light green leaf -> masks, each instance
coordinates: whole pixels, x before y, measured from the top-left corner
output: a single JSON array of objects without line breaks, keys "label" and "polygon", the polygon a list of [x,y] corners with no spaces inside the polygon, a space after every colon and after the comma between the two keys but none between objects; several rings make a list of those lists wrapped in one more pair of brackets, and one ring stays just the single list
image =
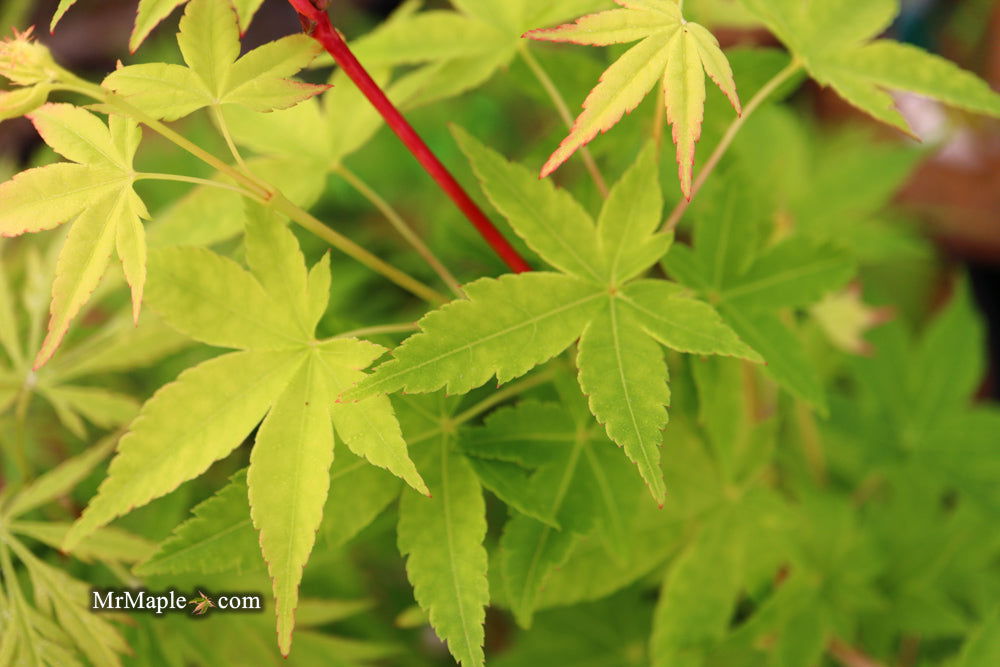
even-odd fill
[{"label": "light green leaf", "polygon": [[330,474],[330,487],[323,513],[323,518],[319,534],[329,547],[338,548],[345,544],[366,527],[398,497],[403,487],[400,479],[381,469],[367,464],[363,460],[342,448],[337,452]]},{"label": "light green leaf", "polygon": [[[108,527],[104,527],[91,534],[78,545],[74,551],[74,557],[85,562],[100,561],[106,563],[132,563],[146,558],[154,546],[144,539],[124,531]],[[11,525],[12,532],[25,536],[43,543],[55,549],[60,549],[72,523],[17,521]]]},{"label": "light green leaf", "polygon": [[487,55],[496,48],[502,46],[502,36],[491,26],[450,11],[424,11],[388,23],[378,30],[358,40],[352,45],[352,49],[360,60],[368,67],[380,67],[417,64],[431,61]]},{"label": "light green leaf", "polygon": [[787,307],[802,307],[814,304],[849,281],[855,272],[854,262],[845,253],[827,245],[821,245],[801,237],[792,237],[765,250],[742,276],[736,279],[735,283],[722,291],[721,297],[727,304],[743,309],[777,309]]},{"label": "light green leaf", "polygon": [[661,349],[640,327],[633,314],[617,299],[610,298],[607,307],[589,325],[581,337],[578,359],[580,387],[589,398],[590,409],[607,431],[610,438],[624,448],[626,455],[637,465],[655,500],[662,506],[666,495],[660,464],[659,448],[662,440],[662,431],[668,421],[666,407],[671,399],[667,383],[667,370]]},{"label": "light green leaf", "polygon": [[979,78],[944,59],[914,47],[886,40],[869,41],[881,34],[898,12],[898,3],[894,0],[831,0],[803,5],[792,0],[744,0],[745,5],[765,22],[794,53],[818,82],[833,87],[845,100],[879,120],[910,134],[909,124],[896,109],[890,90],[911,91],[963,109],[992,116],[1000,116],[1000,96]]},{"label": "light green leaf", "polygon": [[525,167],[508,161],[457,127],[453,131],[457,141],[469,160],[486,194],[495,207],[507,218],[513,228],[533,250],[552,266],[586,280],[603,283],[603,265],[597,245],[594,223],[590,216],[568,192],[547,181],[541,181]]},{"label": "light green leaf", "polygon": [[51,315],[47,334],[35,360],[35,368],[40,367],[52,356],[64,337],[72,321],[97,287],[109,264],[115,245],[117,227],[121,224],[130,224],[135,212],[130,209],[127,195],[123,192],[106,197],[90,207],[78,217],[67,236],[56,266],[56,273],[52,288]]},{"label": "light green leaf", "polygon": [[82,453],[63,462],[59,465],[43,474],[9,500],[3,511],[4,515],[10,517],[20,516],[57,498],[68,493],[82,480],[111,452],[115,445],[117,438],[109,437],[92,446]]},{"label": "light green leaf", "polygon": [[116,144],[108,128],[97,116],[77,107],[67,104],[48,104],[34,112],[31,117],[33,123],[45,142],[57,152],[68,160],[81,164],[103,163],[125,172],[131,170],[131,156],[123,155]]},{"label": "light green leaf", "polygon": [[182,4],[187,0],[139,0],[136,19],[129,43],[129,50],[134,53],[154,28],[163,20],[170,15],[177,6]]},{"label": "light green leaf", "polygon": [[677,4],[671,0],[619,1],[624,8],[587,15],[572,23],[549,29],[530,31],[524,36],[539,40],[604,46],[641,40],[606,70],[583,104],[584,110],[574,124],[569,135],[541,169],[542,178],[549,175],[565,162],[572,154],[595,138],[599,132],[606,132],[637,106],[662,76],[664,85],[667,120],[672,125],[682,192],[690,199],[695,145],[701,135],[705,97],[705,78],[706,72],[729,99],[738,114],[741,110],[731,68],[716,39],[704,28],[683,18]]},{"label": "light green leaf", "polygon": [[663,203],[654,149],[651,144],[645,148],[633,165],[612,189],[602,209],[598,224],[599,244],[606,263],[605,281],[613,285],[619,285],[643,273],[666,253],[672,241],[672,235],[655,233],[662,220]]},{"label": "light green leaf", "polygon": [[65,163],[58,163],[24,171],[0,185],[0,198],[5,202],[0,214],[0,235],[9,237],[51,229],[71,219],[96,201],[104,199],[110,193],[120,190],[125,180],[119,171],[105,167]]},{"label": "light green leaf", "polygon": [[499,564],[505,599],[521,626],[529,627],[548,578],[567,558],[579,535],[589,535],[596,530],[605,559],[610,552],[616,561],[630,552],[625,538],[629,515],[642,488],[631,467],[601,433],[583,406],[579,423],[564,406],[523,402],[517,406],[500,410],[488,417],[484,428],[471,430],[462,448],[481,465],[492,465],[499,461],[535,469],[525,492],[533,503],[543,508],[543,514],[556,518],[560,529],[523,515],[514,515],[506,524],[500,541]]},{"label": "light green leaf", "polygon": [[20,335],[14,310],[15,298],[11,291],[10,286],[5,268],[2,247],[0,245],[0,344],[15,368],[20,365],[24,357]]},{"label": "light green leaf", "polygon": [[298,325],[298,333],[305,339],[311,338],[314,332],[314,325],[310,328],[308,320],[308,272],[297,240],[292,232],[277,216],[261,206],[251,205],[248,210],[247,230],[245,239],[247,262],[252,272],[269,296],[282,319],[289,319]]},{"label": "light green leaf", "polygon": [[190,0],[180,21],[177,41],[185,62],[198,77],[211,96],[219,97],[228,84],[230,66],[237,60],[240,51],[238,25],[234,10],[230,2],[223,0]]},{"label": "light green leaf", "polygon": [[308,305],[307,323],[310,331],[314,331],[323,317],[329,304],[332,278],[330,254],[328,251],[309,271],[306,288]]},{"label": "light green leaf", "polygon": [[188,573],[211,574],[230,571],[242,571],[263,566],[260,556],[259,540],[250,517],[245,470],[232,476],[228,484],[215,494],[193,508],[191,517],[176,527],[168,538],[159,544],[155,552],[134,569],[138,576],[169,575]]},{"label": "light green leaf", "polygon": [[963,280],[958,284],[947,308],[937,316],[922,337],[909,364],[908,388],[911,398],[910,413],[918,419],[967,406],[970,398],[978,388],[987,367],[984,325],[976,311],[967,281]]},{"label": "light green leaf", "polygon": [[422,333],[411,337],[395,350],[393,360],[383,364],[361,385],[344,396],[344,400],[355,400],[380,392],[390,392],[400,389],[415,393],[427,393],[446,386],[448,393],[465,393],[487,381],[494,374],[502,384],[519,376],[563,351],[576,339],[599,304],[601,293],[594,286],[572,277],[542,272],[477,280],[464,288],[469,299],[456,301],[428,314],[420,322]]},{"label": "light green leaf", "polygon": [[754,350],[741,340],[712,307],[705,303],[685,296],[665,281],[642,280],[625,287],[621,299],[634,312],[643,328],[663,345],[679,351],[691,354],[734,356],[760,363],[762,359]]},{"label": "light green leaf", "polygon": [[406,569],[418,604],[429,613],[430,623],[437,633],[447,644],[456,661],[465,666],[485,664],[483,652],[485,609],[490,599],[487,581],[487,553],[482,544],[486,534],[485,505],[478,479],[464,457],[452,450],[449,436],[443,436],[428,446],[421,459],[421,469],[434,496],[425,498],[406,491],[400,503],[398,542],[401,553],[407,557]]},{"label": "light green leaf", "polygon": [[[294,35],[264,45],[240,57],[239,25],[233,5],[227,0],[190,0],[181,21],[178,43],[187,67],[157,63],[121,67],[105,79],[104,85],[147,113],[162,119],[174,120],[205,106],[237,104],[259,111],[288,108],[323,91],[326,87],[294,81],[288,78],[307,65],[322,48],[306,35]],[[242,9],[252,10],[249,4],[243,3]]]},{"label": "light green leaf", "polygon": [[127,423],[139,412],[139,404],[135,399],[129,396],[96,387],[70,386],[61,386],[45,390],[45,394],[63,403],[100,428],[109,428]]},{"label": "light green leaf", "polygon": [[724,304],[720,307],[721,314],[743,340],[760,354],[766,362],[764,372],[771,376],[786,390],[823,411],[826,407],[825,394],[818,373],[807,357],[800,341],[781,321],[775,314],[766,312],[749,313],[735,307],[729,307]]},{"label": "light green leaf", "polygon": [[974,667],[991,664],[1000,660],[1000,612],[994,609],[971,635],[964,645],[955,667]]},{"label": "light green leaf", "polygon": [[181,483],[201,474],[215,461],[231,452],[260,421],[268,408],[285,388],[301,362],[301,352],[277,352],[249,351],[229,354],[213,359],[182,373],[176,381],[160,389],[145,405],[129,432],[122,438],[106,479],[68,536],[65,547],[68,551],[87,534],[129,511],[173,490]]},{"label": "light green leaf", "polygon": [[179,65],[160,63],[146,63],[119,68],[104,79],[102,85],[118,94],[131,104],[150,113],[155,113],[158,118],[169,121],[176,120],[212,103],[212,98],[192,70]]},{"label": "light green leaf", "polygon": [[703,650],[722,637],[729,625],[741,583],[741,545],[734,543],[734,535],[741,532],[740,526],[724,514],[709,521],[692,543],[671,565],[663,582],[656,610],[650,645],[653,665],[665,667],[697,667],[703,664]]},{"label": "light green leaf", "polygon": [[202,248],[177,247],[154,250],[150,256],[150,276],[147,292],[147,300],[162,318],[174,328],[199,341],[215,346],[246,349],[294,349],[304,346],[311,338],[283,313],[283,308],[266,292],[252,275],[233,261]]},{"label": "light green leaf", "polygon": [[260,428],[251,455],[247,481],[251,518],[260,535],[261,549],[271,577],[276,606],[279,651],[287,657],[291,647],[294,618],[302,572],[311,552],[320,523],[329,485],[329,469],[334,457],[332,431],[330,427],[330,398],[327,383],[316,356],[312,355],[306,360],[277,401]]},{"label": "light green leaf", "polygon": [[11,235],[51,228],[74,216],[78,216],[60,253],[52,288],[51,315],[48,334],[35,360],[36,369],[47,362],[61,342],[72,320],[88,300],[105,272],[119,234],[123,234],[128,242],[121,244],[127,277],[133,289],[133,317],[138,319],[144,276],[141,218],[148,218],[148,210],[131,188],[135,177],[131,163],[142,135],[135,121],[112,116],[107,126],[90,112],[67,104],[47,104],[34,112],[32,119],[43,139],[55,150],[78,164],[57,164],[25,172],[0,186],[0,195],[12,203],[0,215],[0,234]]},{"label": "light green leaf", "polygon": [[[355,454],[365,458],[374,465],[388,470],[405,481],[417,491],[427,496],[427,488],[411,461],[393,408],[387,396],[377,395],[355,403],[339,403],[331,406],[331,415],[338,434]],[[326,342],[317,351],[319,364],[328,384],[331,396],[337,396],[365,378],[365,374],[358,369],[367,367],[385,352],[384,348],[369,342],[345,338]]]}]

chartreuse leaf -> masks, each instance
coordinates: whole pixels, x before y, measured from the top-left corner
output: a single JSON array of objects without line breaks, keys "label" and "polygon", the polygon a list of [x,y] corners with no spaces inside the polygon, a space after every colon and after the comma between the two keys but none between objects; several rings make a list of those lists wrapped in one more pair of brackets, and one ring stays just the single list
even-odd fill
[{"label": "chartreuse leaf", "polygon": [[584,111],[577,119],[569,135],[541,169],[541,177],[551,174],[579,149],[619,122],[624,115],[632,111],[662,78],[664,89],[664,103],[676,146],[681,191],[690,199],[695,146],[700,137],[704,113],[706,73],[717,84],[740,114],[741,109],[731,68],[716,39],[703,26],[684,20],[677,4],[671,0],[616,0],[622,8],[584,16],[573,23],[553,28],[528,31],[525,36],[539,40],[600,46],[640,41],[604,72],[600,81],[583,103]]},{"label": "chartreuse leaf", "polygon": [[574,277],[545,271],[476,281],[464,287],[468,298],[454,302],[428,314],[420,322],[422,333],[412,336],[394,351],[394,359],[382,365],[358,388],[344,396],[348,400],[401,389],[413,393],[432,392],[444,387],[448,393],[465,393],[482,384],[495,374],[501,383],[515,378],[562,352],[576,339],[594,312],[600,308],[602,294],[599,287]]},{"label": "chartreuse leaf", "polygon": [[490,600],[487,578],[487,553],[483,543],[487,530],[485,505],[480,484],[471,466],[454,447],[452,435],[445,433],[423,446],[419,457],[420,467],[433,494],[430,500],[404,491],[399,508],[398,541],[400,552],[407,558],[406,569],[418,603],[429,615],[430,623],[439,637],[446,642],[453,657],[462,666],[483,665],[485,608]]},{"label": "chartreuse leaf", "polygon": [[[182,4],[188,0],[139,0],[135,22],[129,42],[129,50],[134,53],[157,25],[171,14],[176,7]],[[264,0],[232,0],[232,7],[238,16],[240,31],[244,33]],[[61,0],[50,22],[50,28],[53,32],[67,10],[75,4],[78,0]]]},{"label": "chartreuse leaf", "polygon": [[520,625],[529,628],[541,592],[549,575],[568,557],[579,537],[597,532],[601,545],[615,557],[621,557],[628,549],[625,533],[638,479],[585,411],[581,421],[564,406],[523,402],[516,407],[502,409],[489,416],[484,427],[470,431],[463,439],[462,450],[475,461],[477,470],[497,465],[518,465],[531,473],[519,493],[539,505],[558,522],[559,528],[522,514],[512,516],[505,526],[500,542],[500,574],[506,600]]},{"label": "chartreuse leaf", "polygon": [[69,459],[39,477],[7,501],[1,513],[6,517],[17,517],[41,506],[70,491],[96,467],[110,452],[115,446],[115,438],[107,438],[88,448],[85,452]]},{"label": "chartreuse leaf", "polygon": [[146,404],[126,435],[122,437],[106,478],[67,538],[66,548],[70,549],[86,534],[131,510],[171,491],[183,482],[201,474],[215,461],[229,454],[261,420],[291,379],[302,360],[302,353],[295,351],[262,351],[254,350],[228,354],[211,360],[181,374],[176,381],[163,387]]},{"label": "chartreuse leaf", "polygon": [[456,127],[453,132],[460,146],[470,161],[485,193],[492,203],[512,224],[517,232],[546,262],[562,271],[590,281],[603,282],[603,263],[594,230],[594,221],[580,204],[566,191],[549,182],[538,185],[536,177],[526,170],[510,163],[502,156],[474,139],[465,131]]},{"label": "chartreuse leaf", "polygon": [[[337,403],[331,407],[331,416],[337,432],[355,455],[363,457],[376,466],[387,469],[419,492],[427,495],[428,491],[408,455],[406,445],[392,406],[387,395],[371,396],[359,403]],[[385,352],[384,348],[371,343],[350,339],[340,339],[326,342],[317,349],[317,359],[329,385],[330,396],[338,395],[364,379],[366,375],[358,369],[367,367]]]},{"label": "chartreuse leaf", "polygon": [[234,475],[225,487],[195,507],[190,518],[175,528],[170,536],[160,544],[150,557],[135,568],[136,575],[143,576],[196,572],[206,574],[229,571],[240,571],[261,565],[258,539],[250,518],[245,470]]},{"label": "chartreuse leaf", "polygon": [[[756,222],[757,208],[746,184],[737,178],[727,178],[718,186],[727,191],[720,202],[700,208],[694,235],[693,248],[677,247],[663,261],[671,275],[716,304],[723,321],[767,361],[764,371],[792,394],[820,408],[826,405],[820,380],[801,343],[780,316],[782,308],[808,308],[844,286],[854,274],[855,262],[846,250],[800,235],[793,235],[767,247],[760,247],[764,234]],[[741,219],[741,211],[748,211],[746,219]]]},{"label": "chartreuse leaf", "polygon": [[[247,254],[252,272],[203,249],[176,247],[153,252],[149,299],[166,321],[193,337],[218,346],[245,348],[213,359],[183,373],[176,382],[161,389],[145,406],[125,436],[97,495],[65,538],[69,550],[93,531],[134,508],[166,494],[236,448],[261,421],[245,484],[252,518],[273,584],[277,605],[279,649],[289,653],[301,572],[311,551],[327,499],[335,429],[353,452],[392,472],[425,494],[428,490],[409,457],[389,399],[380,395],[352,405],[333,405],[333,397],[364,378],[363,369],[385,352],[377,345],[349,338],[316,341],[312,330],[330,281],[308,272],[293,233],[280,221],[259,213],[250,216],[247,231]],[[196,562],[214,551],[204,540],[205,532],[227,522],[240,543],[244,524],[235,520],[229,491],[164,547],[167,570],[190,566],[183,554]],[[320,263],[318,271],[328,270],[328,263]]]},{"label": "chartreuse leaf", "polygon": [[662,505],[666,494],[660,467],[659,448],[667,421],[667,406],[670,400],[670,392],[667,383],[667,369],[660,346],[642,330],[637,319],[618,299],[610,298],[606,309],[591,321],[581,337],[578,358],[580,388],[589,398],[590,408],[600,423],[606,425],[609,437],[623,447],[627,456],[637,464],[655,499]]},{"label": "chartreuse leaf", "polygon": [[742,578],[741,568],[742,546],[734,538],[744,530],[737,522],[734,513],[710,519],[692,542],[672,563],[663,582],[654,618],[653,630],[650,639],[651,664],[666,667],[694,667],[703,664],[703,650],[724,635],[731,618]]},{"label": "chartreuse leaf", "polygon": [[311,552],[320,522],[329,484],[329,469],[333,459],[333,434],[330,425],[330,399],[325,377],[314,354],[306,359],[288,386],[274,405],[259,430],[251,456],[247,479],[251,518],[260,535],[261,549],[272,579],[276,604],[278,643],[283,656],[289,653],[302,572]]},{"label": "chartreuse leaf", "polygon": [[233,7],[228,0],[191,0],[181,21],[178,44],[187,66],[159,63],[140,64],[120,68],[105,78],[104,85],[147,113],[161,119],[176,120],[200,108],[234,104],[260,111],[288,108],[323,91],[327,87],[295,81],[289,78],[309,64],[321,50],[317,43],[306,35],[292,35],[264,45],[240,57],[239,27]]},{"label": "chartreuse leaf", "polygon": [[996,117],[1000,115],[1000,96],[984,81],[944,59],[912,46],[875,38],[885,30],[899,10],[898,0],[828,0],[803,4],[793,0],[744,0],[745,5],[774,31],[818,82],[831,87],[848,102],[877,119],[909,133],[909,125],[896,108],[889,91],[910,91],[959,108]]},{"label": "chartreuse leaf", "polygon": [[11,236],[53,228],[76,217],[59,257],[52,289],[51,314],[48,333],[35,359],[36,368],[46,363],[60,344],[71,323],[97,287],[117,246],[133,296],[133,318],[137,322],[145,281],[145,244],[141,220],[150,216],[132,187],[135,178],[132,163],[141,135],[136,122],[112,116],[108,126],[88,111],[66,104],[46,104],[32,113],[31,118],[42,137],[54,150],[73,162],[56,164],[26,171],[0,186],[0,197],[6,202],[0,217],[0,235]]},{"label": "chartreuse leaf", "polygon": [[666,498],[658,463],[662,428],[666,424],[667,370],[657,343],[688,353],[734,355],[759,362],[760,356],[741,342],[710,306],[679,294],[680,286],[662,281],[627,282],[653,265],[669,249],[670,236],[656,233],[663,211],[654,152],[647,148],[609,195],[597,226],[577,203],[547,182],[536,179],[523,167],[509,162],[459,130],[457,136],[491,200],[509,220],[514,230],[544,259],[566,274],[538,272],[477,281],[466,287],[467,299],[454,302],[427,315],[420,323],[422,330],[395,350],[393,360],[382,365],[364,382],[344,394],[345,401],[365,398],[379,392],[429,392],[445,387],[449,393],[465,393],[496,375],[501,384],[558,355],[582,335],[579,361],[581,389],[591,397],[590,409],[640,470],[658,503]]}]

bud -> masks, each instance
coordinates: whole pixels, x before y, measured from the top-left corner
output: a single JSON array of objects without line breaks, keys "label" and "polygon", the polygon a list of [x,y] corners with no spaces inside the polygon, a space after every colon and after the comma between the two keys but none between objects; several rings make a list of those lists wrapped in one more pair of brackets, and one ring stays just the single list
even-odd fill
[{"label": "bud", "polygon": [[14,31],[14,37],[0,41],[0,75],[18,85],[29,86],[38,83],[52,81],[58,77],[58,68],[48,48],[32,39],[33,27],[23,32]]},{"label": "bud", "polygon": [[0,121],[23,116],[35,110],[46,102],[51,88],[48,84],[42,83],[34,86],[21,88],[11,91],[0,91]]}]

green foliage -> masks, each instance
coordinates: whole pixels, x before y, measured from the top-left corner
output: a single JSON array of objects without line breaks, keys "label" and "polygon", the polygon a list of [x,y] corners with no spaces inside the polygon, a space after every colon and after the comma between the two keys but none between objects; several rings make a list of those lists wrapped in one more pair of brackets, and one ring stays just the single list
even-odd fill
[{"label": "green foliage", "polygon": [[[245,52],[240,42],[261,0],[189,0],[172,55],[121,65],[98,86],[64,69],[27,31],[0,43],[0,119],[28,116],[52,153],[39,153],[23,171],[0,163],[0,235],[0,286],[0,665],[437,664],[792,667],[840,662],[978,667],[997,663],[999,409],[978,396],[987,366],[986,337],[966,279],[952,275],[929,286],[910,276],[934,271],[933,253],[892,199],[930,151],[851,127],[832,130],[788,98],[803,71],[878,120],[909,131],[889,93],[907,90],[970,112],[1000,116],[1000,97],[978,78],[935,55],[878,37],[898,12],[895,0],[687,0],[453,0],[451,9],[411,2],[349,44],[389,100],[408,115],[463,182],[476,181],[503,234],[536,271],[497,275],[438,192],[397,153],[375,107],[308,35],[289,36]],[[91,591],[119,587],[200,592],[196,614],[93,613]],[[556,123],[525,94],[549,96],[570,134],[541,170],[547,176],[603,131],[616,133],[583,156],[592,185],[567,167],[559,184],[536,176]],[[788,49],[722,49],[711,30],[759,21]],[[139,0],[130,46],[137,48],[185,0]],[[205,604],[219,591],[269,592],[263,614],[229,614]],[[363,214],[370,203],[413,250]],[[537,45],[524,38],[607,47],[603,51]],[[587,100],[575,125],[562,95]],[[714,151],[695,173],[697,141]],[[659,146],[665,126],[672,126],[675,151]],[[663,100],[640,106],[658,82]],[[682,199],[672,188],[675,152]],[[411,300],[380,277],[428,301]],[[75,3],[61,1],[52,25]],[[329,254],[322,240],[358,262]]]},{"label": "green foliage", "polygon": [[771,28],[819,83],[830,86],[847,101],[880,121],[909,132],[909,125],[895,107],[892,97],[886,91],[897,90],[911,91],[974,112],[1000,117],[1000,97],[984,82],[947,61],[915,47],[884,39],[874,39],[886,29],[898,12],[897,0],[832,0],[828,2],[803,4],[792,0],[744,0],[744,4]]},{"label": "green foliage", "polygon": [[584,16],[573,23],[550,29],[530,31],[526,36],[534,39],[600,46],[642,40],[602,74],[600,82],[583,103],[584,111],[575,122],[570,134],[542,168],[541,177],[549,175],[581,147],[612,127],[627,113],[631,112],[661,78],[667,120],[672,125],[682,192],[690,200],[696,143],[700,139],[704,113],[706,74],[722,90],[740,115],[741,106],[731,68],[715,37],[704,26],[685,20],[677,4],[671,0],[616,0],[623,8]]}]

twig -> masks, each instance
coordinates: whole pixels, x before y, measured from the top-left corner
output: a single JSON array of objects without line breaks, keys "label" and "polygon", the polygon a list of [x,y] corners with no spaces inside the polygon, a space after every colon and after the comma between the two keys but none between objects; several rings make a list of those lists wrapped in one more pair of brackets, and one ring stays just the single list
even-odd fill
[{"label": "twig", "polygon": [[[519,50],[522,57],[550,98],[567,128],[572,131],[574,123],[573,118],[566,102],[558,88],[538,61],[532,54],[526,45],[522,44]],[[585,166],[602,197],[606,199],[609,195],[608,187],[591,152],[585,145],[580,149],[579,153],[584,162]]]},{"label": "twig", "polygon": [[326,4],[320,0],[288,0],[301,17],[306,32],[323,46],[381,115],[389,126],[428,173],[464,214],[498,255],[513,271],[519,273],[532,269],[487,217],[440,161],[356,58],[340,34],[334,29],[326,12],[314,3]]}]

